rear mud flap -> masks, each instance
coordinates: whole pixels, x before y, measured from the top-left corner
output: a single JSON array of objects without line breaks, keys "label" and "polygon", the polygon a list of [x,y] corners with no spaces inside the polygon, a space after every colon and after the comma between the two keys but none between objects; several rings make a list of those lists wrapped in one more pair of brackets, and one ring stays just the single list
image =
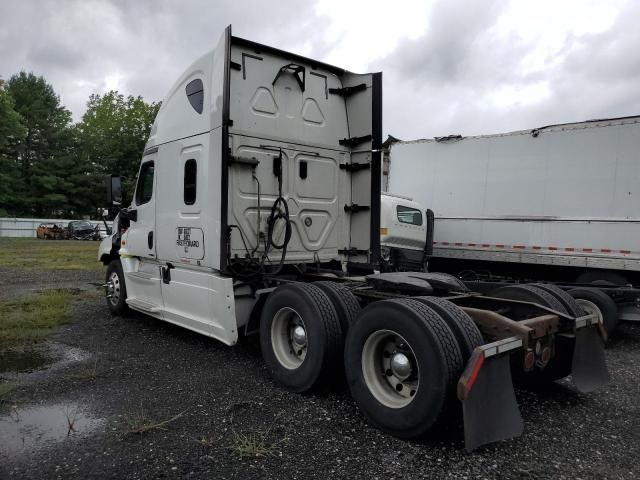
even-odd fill
[{"label": "rear mud flap", "polygon": [[606,366],[604,350],[604,341],[595,326],[591,326],[577,329],[575,333],[575,344],[572,363],[572,376],[573,382],[577,389],[584,393],[591,392],[610,383],[610,375]]},{"label": "rear mud flap", "polygon": [[481,350],[477,349],[472,356],[458,384],[458,396],[462,402],[463,410],[465,441],[465,450],[470,451],[482,445],[522,435],[524,429],[524,425],[516,399],[512,381],[509,355],[498,355],[485,358]]}]

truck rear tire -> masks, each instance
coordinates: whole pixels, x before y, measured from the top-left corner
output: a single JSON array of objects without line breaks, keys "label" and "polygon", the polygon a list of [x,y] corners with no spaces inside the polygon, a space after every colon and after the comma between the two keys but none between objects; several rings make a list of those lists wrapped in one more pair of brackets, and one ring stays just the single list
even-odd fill
[{"label": "truck rear tire", "polygon": [[539,287],[527,284],[512,285],[504,286],[492,291],[489,296],[493,297],[537,303],[542,306],[552,309],[569,316],[569,312],[555,296]]},{"label": "truck rear tire", "polygon": [[313,284],[321,289],[330,299],[338,315],[343,335],[346,338],[348,331],[355,321],[361,309],[360,303],[350,290],[345,286],[338,282],[326,281],[313,282]]},{"label": "truck rear tire", "polygon": [[126,315],[130,311],[126,301],[127,295],[126,284],[121,263],[119,259],[114,259],[109,264],[106,274],[106,284],[111,286],[107,286],[107,304],[112,314],[120,316]]},{"label": "truck rear tire", "polygon": [[438,313],[447,323],[455,337],[460,348],[464,363],[465,365],[475,348],[485,343],[479,330],[469,315],[452,302],[444,299],[435,297],[424,296],[422,297],[411,297],[414,299],[428,306]]},{"label": "truck rear tire", "polygon": [[[538,369],[528,372],[524,372],[519,368],[513,368],[514,378],[529,385],[543,385],[563,378],[569,375],[572,370],[573,349],[574,345],[572,341],[555,338],[555,355],[543,369]],[[532,302],[567,315],[571,315],[554,294],[536,285],[525,284],[527,285],[512,285],[499,288],[491,292],[490,296],[501,298]]]},{"label": "truck rear tire", "polygon": [[583,309],[570,294],[558,287],[550,284],[537,283],[531,285],[542,289],[553,295],[564,307],[567,310],[568,314],[574,317],[579,317],[584,315],[584,311]]},{"label": "truck rear tire", "polygon": [[341,371],[340,359],[342,355],[343,337],[338,315],[328,296],[318,287],[311,284],[296,283],[281,286],[269,295],[262,310],[260,324],[260,340],[262,355],[274,380],[291,391],[300,392],[308,391]]},{"label": "truck rear tire", "polygon": [[438,421],[446,402],[451,396],[463,367],[462,355],[454,335],[444,319],[433,310],[417,300],[406,298],[375,302],[363,310],[347,336],[345,347],[345,373],[350,390],[359,407],[371,424],[384,431],[401,438],[415,438],[423,435]]},{"label": "truck rear tire", "polygon": [[607,294],[596,288],[582,287],[578,287],[568,291],[572,297],[582,304],[582,309],[590,313],[593,311],[600,315],[604,328],[608,336],[613,333],[618,323],[618,310],[616,304]]}]

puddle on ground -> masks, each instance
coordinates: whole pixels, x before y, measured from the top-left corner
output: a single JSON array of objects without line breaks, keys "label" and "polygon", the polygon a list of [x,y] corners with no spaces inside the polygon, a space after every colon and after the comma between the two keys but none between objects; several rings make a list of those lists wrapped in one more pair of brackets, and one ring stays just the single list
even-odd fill
[{"label": "puddle on ground", "polygon": [[8,350],[0,352],[0,372],[30,372],[41,368],[50,363],[51,359],[42,352],[37,350],[29,349],[23,350]]},{"label": "puddle on ground", "polygon": [[0,351],[0,374],[30,374],[33,372],[41,373],[38,371],[51,371],[68,366],[70,364],[81,362],[89,359],[93,356],[88,352],[79,348],[67,346],[63,344],[49,342],[34,348],[22,348]]},{"label": "puddle on ground", "polygon": [[0,453],[10,456],[33,453],[60,442],[68,441],[96,430],[105,424],[105,420],[91,416],[79,404],[65,403],[46,406],[38,406],[14,409],[10,414],[0,417]]}]

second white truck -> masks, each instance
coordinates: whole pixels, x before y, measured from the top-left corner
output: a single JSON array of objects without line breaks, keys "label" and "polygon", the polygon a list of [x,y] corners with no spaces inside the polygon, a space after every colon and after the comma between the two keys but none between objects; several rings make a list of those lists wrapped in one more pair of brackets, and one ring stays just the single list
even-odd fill
[{"label": "second white truck", "polygon": [[[456,273],[465,271],[470,277],[488,272],[497,275],[583,284],[617,285],[640,284],[640,117],[626,117],[556,125],[501,134],[466,137],[455,135],[441,138],[394,142],[389,149],[390,166],[387,186],[390,191],[408,196],[435,213],[432,267]],[[640,320],[640,298],[632,292],[619,303],[620,317],[627,320]]]}]

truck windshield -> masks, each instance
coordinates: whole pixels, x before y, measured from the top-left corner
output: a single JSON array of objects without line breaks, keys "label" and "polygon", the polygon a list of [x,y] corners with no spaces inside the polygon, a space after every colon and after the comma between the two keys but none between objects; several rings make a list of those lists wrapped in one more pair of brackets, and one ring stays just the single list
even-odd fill
[{"label": "truck windshield", "polygon": [[398,219],[401,223],[405,223],[418,226],[422,225],[422,213],[420,210],[408,207],[397,205],[397,215]]}]

